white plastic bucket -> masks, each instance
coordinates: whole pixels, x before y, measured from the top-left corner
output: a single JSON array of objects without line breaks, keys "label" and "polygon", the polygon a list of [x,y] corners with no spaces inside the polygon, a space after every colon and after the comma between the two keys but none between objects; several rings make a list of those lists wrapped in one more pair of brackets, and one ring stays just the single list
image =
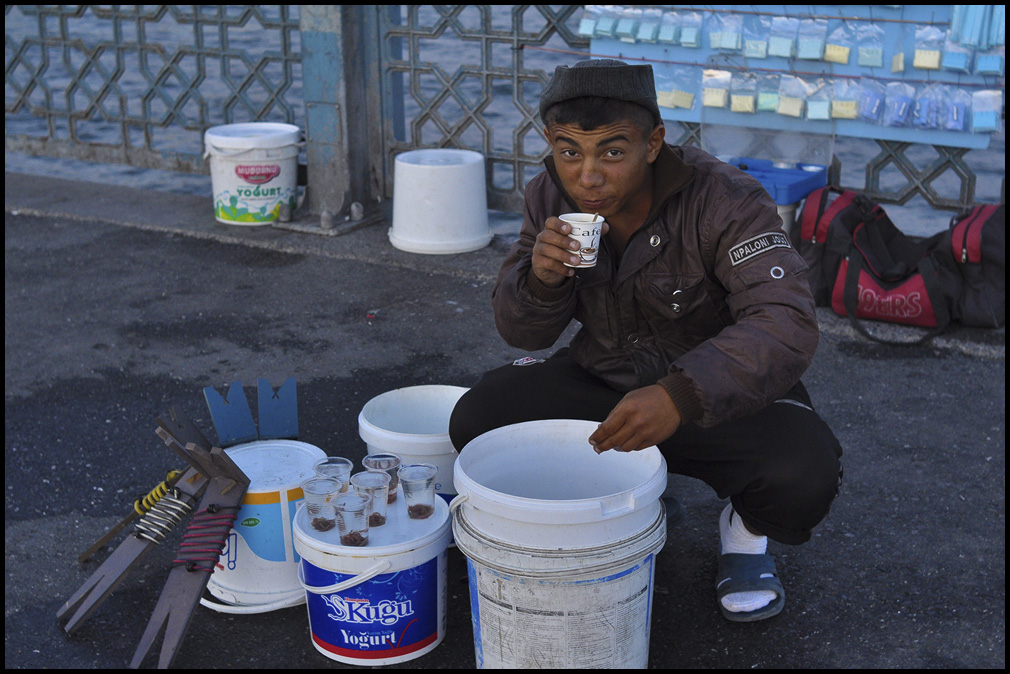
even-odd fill
[{"label": "white plastic bucket", "polygon": [[655,560],[666,541],[665,511],[660,497],[666,486],[666,463],[656,446],[631,453],[607,452],[597,456],[587,442],[598,423],[575,420],[546,420],[506,426],[477,437],[462,450],[456,464],[455,481],[459,495],[452,501],[454,541],[467,558],[477,668],[647,668]]},{"label": "white plastic bucket", "polygon": [[793,229],[795,224],[795,217],[799,203],[792,203],[794,204],[782,205],[777,205],[777,212],[783,221],[782,228],[787,234],[791,235]]},{"label": "white plastic bucket", "polygon": [[296,605],[304,602],[304,593],[298,577],[298,556],[294,548],[292,523],[299,505],[304,498],[300,484],[314,474],[313,464],[327,455],[317,446],[291,440],[264,440],[236,445],[225,451],[251,481],[216,567],[207,584],[208,591],[225,605],[202,599],[200,604],[223,613],[260,613]]},{"label": "white plastic bucket", "polygon": [[458,453],[452,445],[448,432],[450,416],[459,398],[470,389],[463,387],[440,385],[421,385],[392,390],[374,397],[364,405],[358,417],[360,438],[366,443],[368,454],[391,453],[398,455],[404,463],[432,463],[438,468],[435,489],[447,502],[457,493],[453,481],[454,466]]},{"label": "white plastic bucket", "polygon": [[297,205],[297,161],[300,150],[301,129],[295,125],[280,123],[255,122],[215,126],[205,132],[205,158],[209,158],[216,221],[226,224],[248,226],[268,225],[279,218],[282,205],[287,205],[293,213]]},{"label": "white plastic bucket", "polygon": [[361,547],[342,546],[336,529],[320,533],[312,528],[302,507],[294,522],[295,546],[302,559],[300,568],[306,599],[311,639],[314,647],[328,658],[348,664],[369,665],[392,665],[417,658],[436,648],[444,638],[446,626],[447,553],[451,530],[448,507],[443,500],[435,499],[436,513],[424,520],[412,520],[407,517],[404,499],[398,499],[389,509],[385,525],[369,528],[369,545]]},{"label": "white plastic bucket", "polygon": [[484,155],[474,151],[454,149],[422,149],[401,153],[395,157],[392,225],[389,231],[390,242],[395,248],[413,253],[446,254],[469,252],[485,247],[494,236],[489,226]]}]

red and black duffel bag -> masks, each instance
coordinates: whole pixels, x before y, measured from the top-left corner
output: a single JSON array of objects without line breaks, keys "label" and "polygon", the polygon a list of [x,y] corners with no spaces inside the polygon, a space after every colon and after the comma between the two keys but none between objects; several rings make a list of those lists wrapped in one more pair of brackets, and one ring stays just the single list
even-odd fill
[{"label": "red and black duffel bag", "polygon": [[[952,275],[940,273],[931,255],[934,240],[918,241],[902,233],[893,223],[882,207],[863,194],[831,187],[814,191],[807,197],[800,220],[800,227],[793,230],[794,245],[809,265],[808,277],[817,305],[831,307],[838,315],[847,316],[855,329],[868,338],[885,343],[915,344],[924,342],[945,330],[951,321],[950,300],[945,284],[957,283],[958,279]],[[931,328],[922,337],[912,342],[894,342],[871,335],[861,323],[862,318]]]},{"label": "red and black duffel bag", "polygon": [[[882,208],[863,194],[828,186],[812,192],[805,201],[798,225],[791,233],[792,243],[808,264],[807,276],[818,306],[831,306],[836,313],[847,318],[861,334],[884,343],[919,344],[937,335],[953,322],[972,327],[996,328],[1005,325],[1005,207],[1001,204],[982,204],[954,217],[948,229],[922,241],[902,234]],[[870,319],[931,328],[919,340],[895,342],[869,335],[859,319]]]},{"label": "red and black duffel bag", "polygon": [[952,298],[952,320],[967,326],[990,328],[1005,326],[1005,204],[981,204],[952,218],[948,231],[934,237],[933,257],[942,274],[958,278],[957,295]]}]

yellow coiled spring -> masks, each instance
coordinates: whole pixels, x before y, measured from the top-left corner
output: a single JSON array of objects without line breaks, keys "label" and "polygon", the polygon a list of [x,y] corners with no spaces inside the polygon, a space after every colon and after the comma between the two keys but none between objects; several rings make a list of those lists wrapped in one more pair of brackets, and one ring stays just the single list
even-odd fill
[{"label": "yellow coiled spring", "polygon": [[141,515],[135,526],[135,536],[159,544],[185,516],[192,510],[192,506],[183,499],[180,490],[174,485],[179,477],[179,471],[170,471],[165,481],[154,488],[144,497],[136,501],[134,505],[136,511]]},{"label": "yellow coiled spring", "polygon": [[181,471],[173,470],[168,473],[165,480],[152,489],[147,495],[137,499],[134,503],[134,507],[137,514],[141,516],[145,515],[169,490],[171,485],[175,483],[181,474]]}]

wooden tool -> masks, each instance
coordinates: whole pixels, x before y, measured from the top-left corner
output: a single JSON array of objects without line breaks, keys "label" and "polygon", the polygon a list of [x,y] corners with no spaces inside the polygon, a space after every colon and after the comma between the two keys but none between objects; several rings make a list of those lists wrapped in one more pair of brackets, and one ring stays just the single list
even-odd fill
[{"label": "wooden tool", "polygon": [[154,546],[162,542],[187,516],[193,515],[179,547],[165,586],[130,665],[133,669],[141,666],[159,636],[163,636],[158,665],[161,669],[171,666],[185,636],[194,611],[219,559],[250,480],[222,448],[257,439],[296,438],[298,433],[296,382],[289,378],[276,392],[265,379],[258,379],[259,429],[255,426],[240,382],[233,382],[226,398],[209,387],[203,391],[219,437],[219,446],[213,446],[191,420],[173,410],[157,419],[156,433],[189,468],[182,474],[174,473],[142,499],[137,500],[134,511],[116,525],[79,558],[83,562],[111,540],[119,532],[135,520],[134,529],[56,614],[69,635],[79,628]]},{"label": "wooden tool", "polygon": [[[80,588],[57,612],[57,620],[65,621],[64,630],[69,634],[73,634],[125,578],[133,567],[137,565],[152,548],[174,528],[167,523],[178,518],[177,512],[191,507],[206,488],[207,480],[199,471],[190,468],[180,478],[169,493],[174,502],[166,511],[169,502],[163,498],[140,520],[133,534],[126,537],[115,550]],[[162,533],[160,539],[152,531]]]},{"label": "wooden tool", "polygon": [[170,667],[182,643],[196,607],[217,562],[250,481],[221,448],[215,448],[208,452],[192,444],[188,444],[185,450],[212,464],[212,477],[179,547],[178,553],[162,593],[130,664],[130,668],[139,668],[159,637],[163,634],[162,646],[158,661],[158,668]]},{"label": "wooden tool", "polygon": [[158,667],[167,668],[175,658],[200,597],[214,569],[250,480],[220,447],[212,448],[197,427],[186,417],[171,410],[168,414],[157,419],[156,433],[189,467],[143,516],[138,517],[134,530],[57,613],[57,619],[66,621],[64,629],[70,635],[86,620],[153,547],[165,539],[193,510],[193,504],[199,502],[181,543],[164,589],[130,666],[139,667],[159,635],[165,631]]}]

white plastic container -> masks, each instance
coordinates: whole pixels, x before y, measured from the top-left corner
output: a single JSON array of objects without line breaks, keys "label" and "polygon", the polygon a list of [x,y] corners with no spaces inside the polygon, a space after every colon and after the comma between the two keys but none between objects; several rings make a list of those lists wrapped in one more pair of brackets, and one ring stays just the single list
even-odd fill
[{"label": "white plastic container", "polygon": [[236,445],[225,450],[227,454],[249,478],[250,482],[225,547],[220,556],[217,568],[208,581],[207,590],[224,605],[203,598],[200,604],[223,613],[261,613],[304,603],[304,593],[298,577],[299,558],[294,549],[292,522],[303,497],[301,483],[314,475],[313,464],[327,455],[317,446],[291,440],[264,440]]},{"label": "white plastic container", "polygon": [[254,122],[215,126],[205,132],[205,158],[209,158],[214,198],[215,220],[225,224],[251,226],[268,225],[279,218],[282,205],[286,204],[293,213],[297,205],[297,162],[301,144],[301,129],[295,125],[280,123]]},{"label": "white plastic container", "polygon": [[798,206],[798,203],[783,205],[777,205],[777,212],[783,221],[782,228],[787,235],[791,235],[793,229],[795,225],[795,219]]},{"label": "white plastic container", "polygon": [[393,665],[418,658],[436,648],[445,637],[448,548],[451,532],[448,506],[440,499],[435,500],[436,512],[426,520],[412,520],[407,517],[404,499],[399,499],[389,508],[385,525],[370,528],[368,546],[352,547],[340,545],[337,529],[321,533],[312,528],[302,507],[295,520],[295,546],[301,557],[301,570],[313,646],[326,657],[346,664],[369,665]]},{"label": "white plastic container", "polygon": [[459,495],[452,501],[454,540],[467,559],[477,668],[647,668],[655,560],[666,541],[666,520],[661,497],[666,485],[666,463],[656,446],[632,453],[606,452],[598,456],[587,442],[598,423],[575,420],[533,421],[501,428],[477,437],[461,451],[454,474]]},{"label": "white plastic container", "polygon": [[494,236],[489,226],[484,155],[474,151],[454,149],[422,149],[401,153],[395,157],[392,225],[389,231],[390,242],[395,248],[409,252],[433,254],[450,254],[474,251],[486,246]]},{"label": "white plastic container", "polygon": [[456,403],[469,388],[443,385],[422,385],[392,390],[374,397],[364,405],[358,417],[360,438],[366,443],[368,454],[391,453],[398,455],[404,463],[432,463],[438,468],[435,491],[448,501],[457,493],[453,481],[453,472],[458,453],[452,445],[448,432],[450,416]]}]

